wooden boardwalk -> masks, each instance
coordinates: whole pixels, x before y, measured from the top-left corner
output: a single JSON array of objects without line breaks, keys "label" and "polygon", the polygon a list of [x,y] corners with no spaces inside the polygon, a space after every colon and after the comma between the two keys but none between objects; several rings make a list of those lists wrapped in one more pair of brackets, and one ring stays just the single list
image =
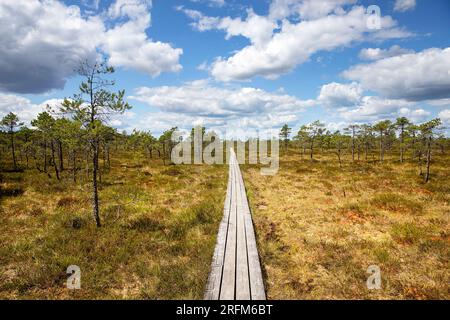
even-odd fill
[{"label": "wooden boardwalk", "polygon": [[219,228],[218,236],[210,273],[204,298],[207,300],[264,300],[266,299],[261,269],[254,231],[253,224],[242,176],[234,151],[231,149],[229,168],[229,176],[227,194],[224,207],[224,216]]}]

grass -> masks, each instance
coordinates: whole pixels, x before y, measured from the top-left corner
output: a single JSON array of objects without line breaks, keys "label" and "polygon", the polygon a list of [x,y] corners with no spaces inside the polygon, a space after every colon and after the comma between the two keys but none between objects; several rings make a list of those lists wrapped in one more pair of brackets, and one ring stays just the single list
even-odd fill
[{"label": "grass", "polygon": [[[0,298],[7,299],[202,299],[213,253],[217,231],[223,212],[222,205],[225,197],[227,168],[223,166],[164,166],[157,160],[149,162],[138,154],[130,155],[123,154],[114,158],[111,171],[103,174],[100,186],[101,216],[104,227],[97,229],[94,225],[90,207],[90,186],[84,173],[79,175],[79,181],[75,184],[70,181],[70,173],[60,182],[34,170],[27,170],[22,173],[6,172],[2,173],[0,217]],[[69,265],[78,265],[81,269],[81,290],[70,290],[66,288],[67,275],[66,270]]]},{"label": "grass", "polygon": [[[256,168],[245,166],[244,174],[257,233],[258,246],[264,271],[268,299],[449,299],[450,274],[448,268],[450,253],[449,221],[450,213],[449,190],[450,172],[448,168],[449,156],[436,157],[432,169],[432,181],[426,185],[418,175],[415,162],[401,164],[393,157],[384,163],[358,161],[353,164],[347,157],[341,169],[334,156],[318,155],[315,162],[303,160],[295,150],[290,150],[289,154],[281,157],[279,174],[271,177],[261,176]],[[367,268],[374,264],[381,268],[382,290],[368,290],[366,286]]]},{"label": "grass", "polygon": [[[80,172],[77,183],[72,183],[69,171],[64,173],[61,183],[33,170],[1,172],[0,184],[0,299],[202,299],[219,226],[222,216],[228,170],[226,166],[163,166],[160,160],[148,161],[139,154],[119,154],[112,158],[112,169],[102,174],[100,189],[102,228],[95,228],[90,207],[90,185],[85,173]],[[333,156],[318,155],[315,161],[301,160],[295,149],[281,157],[279,174],[272,176],[261,176],[259,166],[241,165],[251,205],[268,299],[449,299],[450,217],[449,156],[437,156],[433,164],[431,181],[425,185],[412,161],[401,164],[393,157],[384,163],[359,161],[353,163],[346,157],[341,168]],[[381,268],[382,289],[371,291],[366,288],[367,268],[375,264]],[[65,271],[70,264],[81,267],[81,290],[68,290],[65,285],[68,276]]]}]

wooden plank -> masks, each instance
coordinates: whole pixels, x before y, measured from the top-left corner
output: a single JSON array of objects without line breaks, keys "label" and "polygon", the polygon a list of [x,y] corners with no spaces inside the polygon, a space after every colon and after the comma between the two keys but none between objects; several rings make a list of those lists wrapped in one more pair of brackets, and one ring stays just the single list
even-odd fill
[{"label": "wooden plank", "polygon": [[239,169],[238,176],[238,182],[242,191],[243,207],[243,213],[245,222],[247,243],[248,263],[250,282],[251,296],[251,300],[265,300],[266,298],[259,256],[257,249],[256,241],[253,223],[249,206],[248,201],[246,194],[244,181],[241,173]]},{"label": "wooden plank", "polygon": [[220,296],[220,288],[221,284],[225,250],[229,219],[230,208],[231,204],[232,182],[231,176],[232,174],[230,166],[228,176],[229,176],[226,196],[224,204],[224,214],[221,222],[219,228],[215,249],[211,266],[211,272],[210,272],[204,297],[205,300],[218,300]]},{"label": "wooden plank", "polygon": [[244,300],[266,300],[261,269],[252,219],[244,184],[243,178],[234,151],[230,149],[229,176],[226,199],[224,207],[224,216],[220,225],[214,256],[205,294],[205,299],[216,300],[231,300],[235,299]]},{"label": "wooden plank", "polygon": [[236,288],[236,300],[250,300],[250,285],[248,264],[246,231],[244,213],[244,202],[246,201],[245,192],[241,183],[240,182],[240,173],[239,164],[235,161],[236,179],[236,186],[237,192],[236,196],[237,212],[237,243]]},{"label": "wooden plank", "polygon": [[231,177],[232,181],[232,189],[230,207],[230,214],[228,228],[224,262],[221,286],[220,295],[220,300],[235,300],[236,262],[236,227],[237,219],[236,191],[237,173],[234,165],[235,157],[231,157],[231,161],[230,161],[232,173]]}]

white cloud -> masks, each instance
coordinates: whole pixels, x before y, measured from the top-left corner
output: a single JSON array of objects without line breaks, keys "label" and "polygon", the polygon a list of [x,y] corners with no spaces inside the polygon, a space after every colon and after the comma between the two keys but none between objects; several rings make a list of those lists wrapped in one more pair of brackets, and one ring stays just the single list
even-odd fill
[{"label": "white cloud", "polygon": [[232,18],[228,17],[222,18],[205,16],[200,12],[196,10],[187,9],[182,6],[180,6],[176,9],[183,12],[189,17],[195,20],[191,25],[198,31],[204,31],[216,29],[226,31],[226,39],[229,39],[234,36],[243,36],[250,39],[251,43],[258,46],[266,43],[271,40],[273,30],[277,27],[277,23],[263,16],[260,16],[254,13],[252,9],[247,9],[247,17],[244,21],[240,18]]},{"label": "white cloud", "polygon": [[[57,111],[59,106],[62,104],[63,100],[54,98],[46,100],[41,103],[33,103],[28,99],[18,95],[12,94],[0,93],[0,119],[10,112],[14,113],[18,116],[20,121],[29,126],[31,125],[31,121],[35,119],[39,113],[46,111],[48,112]],[[135,113],[131,111],[127,111],[123,114],[113,114],[107,119],[109,124],[117,128],[123,128],[132,121],[134,122],[136,117]],[[65,115],[57,114],[52,114],[56,117],[62,117]]]},{"label": "white cloud", "polygon": [[322,86],[318,99],[319,102],[325,104],[325,106],[342,106],[340,107],[349,106],[353,106],[360,102],[362,95],[363,90],[359,84],[355,82],[350,84],[342,84],[333,82]]},{"label": "white cloud", "polygon": [[65,79],[71,75],[76,65],[81,60],[96,58],[96,45],[100,40],[104,27],[102,21],[97,17],[82,18],[78,7],[74,6],[68,7],[56,1],[44,1],[20,0],[14,1],[0,0],[0,89],[8,91],[27,93],[34,93],[46,91],[52,88],[60,89],[64,87]]},{"label": "white cloud", "polygon": [[365,90],[373,90],[378,92],[387,98],[404,99],[415,101],[429,100],[450,98],[450,48],[442,49],[433,48],[418,53],[406,54],[394,57],[379,60],[373,63],[358,65],[349,69],[343,73],[344,77],[353,80],[359,81]]},{"label": "white cloud", "polygon": [[362,49],[359,54],[359,57],[364,60],[370,60],[374,61],[382,59],[401,55],[410,53],[414,53],[414,51],[409,49],[404,49],[397,45],[394,45],[388,49],[372,48],[370,48]]},{"label": "white cloud", "polygon": [[396,0],[394,7],[394,10],[397,11],[403,12],[414,9],[416,5],[416,0]]},{"label": "white cloud", "polygon": [[207,79],[186,83],[182,86],[145,87],[137,88],[134,95],[128,98],[142,102],[166,112],[177,112],[187,114],[195,114],[200,116],[217,117],[221,117],[238,116],[246,114],[256,114],[268,112],[283,112],[290,111],[295,113],[303,110],[304,108],[312,105],[312,101],[303,101],[286,94],[270,93],[260,89],[248,87],[232,89],[217,87],[210,85]]},{"label": "white cloud", "polygon": [[176,9],[186,14],[187,16],[195,21],[190,24],[191,26],[199,31],[204,31],[211,30],[217,27],[220,21],[220,19],[216,17],[214,17],[204,16],[200,11],[189,9],[184,8],[183,6],[177,6]]},{"label": "white cloud", "polygon": [[219,118],[201,117],[188,114],[183,114],[167,112],[150,112],[139,117],[132,125],[125,127],[128,133],[135,129],[147,131],[151,130],[153,134],[159,135],[164,131],[176,126],[182,131],[189,131],[193,127],[199,125],[205,126],[208,131],[214,131],[222,136],[226,134],[229,137],[256,137],[258,132],[263,135],[274,130],[278,133],[281,126],[287,123],[292,123],[298,121],[298,116],[293,114],[289,115],[280,115],[264,114],[253,117]]},{"label": "white cloud", "polygon": [[[359,122],[371,122],[383,119],[395,119],[400,113],[402,109],[404,113],[415,105],[415,103],[404,100],[397,100],[387,99],[371,96],[365,96],[361,98],[361,102],[356,108],[345,107],[337,109],[338,115],[347,121],[352,122],[354,121]],[[409,112],[411,115],[415,110]]]},{"label": "white cloud", "polygon": [[334,82],[322,86],[317,102],[325,106],[333,115],[333,119],[345,119],[344,123],[353,122],[371,122],[385,119],[389,119],[393,120],[398,117],[404,116],[416,122],[422,121],[429,117],[431,113],[419,107],[417,102],[408,101],[404,99],[388,99],[376,96],[364,96],[362,87],[357,83],[343,84]]},{"label": "white cloud", "polygon": [[26,125],[30,125],[31,120],[35,119],[37,115],[41,112],[46,111],[47,104],[48,106],[53,107],[61,103],[63,99],[50,99],[43,102],[39,104],[34,104],[28,99],[17,95],[11,94],[0,93],[0,119],[10,112],[14,113],[18,116],[20,121]]},{"label": "white cloud", "polygon": [[316,19],[327,15],[334,12],[341,12],[343,6],[356,3],[356,0],[323,0],[319,1],[315,0],[273,0],[270,6],[269,13],[269,18],[276,20],[280,20],[297,14],[301,19]]},{"label": "white cloud", "polygon": [[173,48],[170,44],[159,42],[155,42],[147,38],[145,31],[150,27],[151,19],[150,11],[152,2],[148,0],[118,0],[110,6],[108,11],[109,17],[113,19],[124,18],[129,20],[114,27],[106,32],[104,42],[101,47],[109,54],[109,63],[113,65],[138,70],[146,73],[152,76],[157,76],[163,72],[179,72],[182,68],[178,61],[184,50]]},{"label": "white cloud", "polygon": [[225,39],[228,39],[234,36],[243,36],[250,39],[251,43],[257,46],[265,44],[270,40],[272,36],[272,32],[277,26],[276,22],[271,21],[265,17],[257,15],[251,10],[247,10],[247,18],[243,21],[239,18],[233,19],[229,17],[224,18],[220,20],[220,22],[215,28],[225,30],[227,34]]},{"label": "white cloud", "polygon": [[433,106],[444,107],[450,107],[450,98],[445,99],[431,100],[427,101],[427,103]]},{"label": "white cloud", "polygon": [[222,7],[226,5],[226,4],[225,0],[190,0],[190,1],[195,3],[206,2],[211,7]]},{"label": "white cloud", "polygon": [[[36,0],[0,0],[0,90],[22,93],[39,93],[63,88],[67,79],[74,74],[74,70],[80,61],[97,59],[99,48],[110,58],[110,63],[124,67],[136,69],[154,76],[162,72],[173,72],[182,69],[178,61],[182,51],[166,43],[151,41],[144,32],[150,25],[150,16],[151,0],[117,0],[111,6],[107,14],[100,15],[84,14],[77,5],[67,6],[61,2],[53,0],[40,1]],[[96,6],[95,0],[91,5]]]},{"label": "white cloud", "polygon": [[[257,16],[250,10],[245,20],[240,19],[207,17],[196,11],[184,11],[195,21],[194,26],[201,31],[213,29],[225,30],[227,38],[240,35],[250,39],[250,44],[229,57],[217,57],[210,67],[211,73],[219,81],[246,80],[258,75],[271,79],[275,78],[294,69],[298,65],[304,63],[314,54],[321,51],[327,51],[351,45],[354,41],[362,41],[366,39],[404,38],[410,34],[397,27],[395,22],[389,15],[381,18],[382,29],[378,31],[368,30],[366,22],[365,8],[358,6],[353,6],[349,12],[340,7],[344,3],[348,3],[352,1],[327,1],[326,3],[335,9],[333,14],[327,15],[331,9],[323,9],[320,14],[314,14],[315,19],[301,21],[297,23],[286,19],[276,21],[271,17]],[[276,18],[293,15],[292,6],[287,6],[287,14],[281,14],[282,10],[277,11]],[[301,1],[302,6],[308,4],[315,8],[322,8],[317,2]]]},{"label": "white cloud", "polygon": [[[212,86],[206,79],[183,84],[183,86],[142,87],[135,90],[135,94],[127,98],[144,103],[151,107],[160,111],[148,114],[151,119],[146,125],[153,127],[155,119],[157,127],[166,129],[175,125],[188,130],[193,125],[193,121],[200,121],[210,128],[222,131],[228,127],[237,127],[265,129],[277,127],[282,124],[296,120],[299,113],[303,112],[307,108],[317,104],[312,100],[303,101],[287,94],[271,93],[260,89],[247,87],[241,88],[228,88]],[[145,127],[145,121],[138,125],[138,127]]]},{"label": "white cloud", "polygon": [[446,109],[446,110],[441,111],[438,116],[442,121],[445,125],[450,125],[450,109]]},{"label": "white cloud", "polygon": [[426,120],[431,114],[431,113],[421,108],[413,110],[408,108],[401,108],[398,113],[400,117],[405,117],[413,121],[414,122],[422,122]]}]

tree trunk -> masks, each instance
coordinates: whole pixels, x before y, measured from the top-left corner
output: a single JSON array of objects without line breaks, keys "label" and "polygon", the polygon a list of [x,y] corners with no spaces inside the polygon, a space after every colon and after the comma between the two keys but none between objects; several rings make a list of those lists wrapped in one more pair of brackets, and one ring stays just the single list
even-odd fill
[{"label": "tree trunk", "polygon": [[149,158],[152,159],[152,148],[149,147],[147,148],[149,153]]},{"label": "tree trunk", "polygon": [[404,128],[402,125],[401,129],[400,140],[400,160],[402,164],[404,161],[404,151],[403,147],[404,143]]},{"label": "tree trunk", "polygon": [[25,151],[26,163],[26,169],[29,169],[29,153],[28,146]]},{"label": "tree trunk", "polygon": [[74,150],[72,153],[72,168],[73,182],[76,183],[76,154]]},{"label": "tree trunk", "polygon": [[352,162],[356,161],[355,160],[355,133],[353,128],[352,137]]},{"label": "tree trunk", "polygon": [[165,167],[166,164],[166,150],[165,143],[163,143],[163,163]]},{"label": "tree trunk", "polygon": [[107,166],[109,170],[111,167],[110,154],[109,145],[106,145],[107,159]]},{"label": "tree trunk", "polygon": [[421,176],[423,175],[422,166],[422,153],[421,150],[418,154],[418,161],[419,171],[419,175]]},{"label": "tree trunk", "polygon": [[415,141],[416,143],[415,139],[415,135],[413,136],[412,145],[412,160],[414,160],[416,154],[415,145]]},{"label": "tree trunk", "polygon": [[93,144],[93,153],[92,162],[93,166],[92,179],[92,200],[93,214],[96,224],[97,227],[101,227],[101,224],[99,212],[98,188],[97,176],[98,174],[98,157],[99,159],[98,150],[99,146],[98,145],[98,141],[94,139]]},{"label": "tree trunk", "polygon": [[432,139],[431,135],[428,139],[427,146],[427,160],[426,169],[425,182],[428,182],[430,177],[430,173],[431,157],[431,151]]},{"label": "tree trunk", "polygon": [[48,173],[47,172],[47,142],[48,141],[44,140],[44,172]]},{"label": "tree trunk", "polygon": [[51,158],[53,166],[54,166],[55,172],[58,181],[59,180],[60,180],[59,172],[58,167],[56,163],[55,156],[55,152],[54,143],[52,139],[51,144],[51,150],[52,158]]},{"label": "tree trunk", "polygon": [[341,149],[338,149],[338,154],[339,166],[342,167],[341,154]]},{"label": "tree trunk", "polygon": [[16,171],[17,167],[15,152],[14,136],[14,132],[12,131],[10,133],[11,139],[12,155],[14,168]]},{"label": "tree trunk", "polygon": [[380,162],[383,162],[384,158],[384,153],[383,138],[383,134],[384,133],[380,132]]},{"label": "tree trunk", "polygon": [[58,140],[58,147],[59,163],[61,173],[63,171],[64,171],[63,154],[62,142]]}]

